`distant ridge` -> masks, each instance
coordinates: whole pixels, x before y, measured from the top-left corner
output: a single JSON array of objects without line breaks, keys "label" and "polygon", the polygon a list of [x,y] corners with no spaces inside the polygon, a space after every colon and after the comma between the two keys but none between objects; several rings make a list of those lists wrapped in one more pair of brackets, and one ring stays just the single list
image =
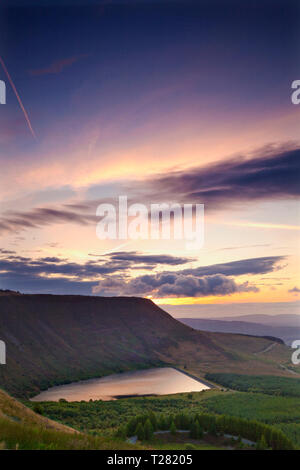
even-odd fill
[{"label": "distant ridge", "polygon": [[[278,338],[290,346],[293,341],[300,338],[300,324],[298,327],[284,326],[278,326],[276,325],[251,322],[231,320],[224,320],[193,318],[178,318],[182,323],[199,330],[214,332],[232,333],[265,337]],[[260,315],[256,316],[260,318]]]},{"label": "distant ridge", "polygon": [[[230,317],[232,316],[225,317],[215,318],[215,320],[233,321],[243,321],[252,323],[257,323],[265,325],[273,326],[296,327],[300,327],[300,313],[298,314],[278,314],[274,315],[266,314],[250,314],[238,316]],[[299,306],[299,312],[300,310],[300,304]]]}]

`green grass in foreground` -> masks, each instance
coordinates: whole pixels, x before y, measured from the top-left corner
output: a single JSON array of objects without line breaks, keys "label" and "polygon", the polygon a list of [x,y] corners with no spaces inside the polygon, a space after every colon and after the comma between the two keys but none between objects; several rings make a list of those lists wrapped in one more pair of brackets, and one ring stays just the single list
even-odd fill
[{"label": "green grass in foreground", "polygon": [[40,450],[81,450],[106,449],[110,450],[119,449],[134,449],[141,448],[141,446],[131,444],[111,438],[94,437],[89,435],[65,433],[53,430],[49,430],[38,427],[33,427],[26,424],[14,423],[7,419],[0,418],[0,449]]},{"label": "green grass in foreground", "polygon": [[224,448],[202,443],[204,444],[194,444],[190,445],[182,443],[174,443],[176,442],[164,443],[160,442],[157,440],[153,441],[151,441],[150,444],[152,449],[161,450],[221,450]]},{"label": "green grass in foreground", "polygon": [[203,434],[201,438],[191,438],[190,433],[182,433],[176,432],[175,435],[170,433],[158,434],[154,435],[150,441],[142,441],[143,445],[147,448],[150,444],[152,448],[164,450],[223,450],[248,448],[252,447],[243,444],[237,440],[236,441],[229,438],[225,438],[224,436],[215,436],[211,434]]}]

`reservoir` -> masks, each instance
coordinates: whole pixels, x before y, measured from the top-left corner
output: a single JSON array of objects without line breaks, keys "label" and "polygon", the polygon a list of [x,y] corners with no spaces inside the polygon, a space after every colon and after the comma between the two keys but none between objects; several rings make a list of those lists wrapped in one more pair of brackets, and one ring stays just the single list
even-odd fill
[{"label": "reservoir", "polygon": [[62,398],[68,401],[79,401],[100,400],[112,400],[123,397],[130,396],[159,395],[208,390],[209,386],[171,367],[164,368],[156,368],[127,372],[112,375],[104,377],[81,381],[59,386],[52,387],[45,391],[43,391],[31,399],[33,401],[57,401]]}]

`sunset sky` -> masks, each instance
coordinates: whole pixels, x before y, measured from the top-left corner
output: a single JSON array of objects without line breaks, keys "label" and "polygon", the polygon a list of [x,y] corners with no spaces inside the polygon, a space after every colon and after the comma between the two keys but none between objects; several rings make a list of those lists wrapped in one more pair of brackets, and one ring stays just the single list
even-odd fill
[{"label": "sunset sky", "polygon": [[[291,103],[291,82],[300,78],[299,2],[287,1],[126,1],[31,1],[2,2],[0,9],[0,79],[7,83],[7,105],[0,105],[0,289],[11,289],[29,293],[43,293],[147,296],[162,305],[194,304],[216,304],[222,313],[222,304],[257,304],[257,313],[272,313],[269,303],[274,304],[274,313],[294,313],[300,299],[299,256],[300,215],[299,210],[300,152],[299,129],[300,107]],[[103,201],[117,202],[118,195],[127,195],[130,201],[148,204],[160,202],[205,203],[205,244],[197,251],[188,251],[183,240],[99,240],[96,235],[96,207]]]}]

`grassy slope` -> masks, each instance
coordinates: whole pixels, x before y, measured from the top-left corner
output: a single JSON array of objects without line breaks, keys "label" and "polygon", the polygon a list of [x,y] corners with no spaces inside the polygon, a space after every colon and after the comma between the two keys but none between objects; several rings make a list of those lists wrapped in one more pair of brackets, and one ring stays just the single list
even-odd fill
[{"label": "grassy slope", "polygon": [[162,364],[175,364],[200,377],[207,372],[240,372],[252,374],[268,374],[289,376],[289,372],[281,367],[290,365],[290,352],[287,347],[276,343],[270,348],[273,343],[266,339],[229,334],[213,333],[196,331],[177,321],[149,300],[138,298],[109,298],[74,296],[28,295],[0,295],[0,338],[7,343],[7,364],[0,367],[0,386],[16,396],[23,397],[32,395],[52,385],[133,369]]},{"label": "grassy slope", "polygon": [[[289,371],[284,369],[282,366],[292,369],[296,372],[295,377],[299,377],[300,368],[295,366],[291,367],[291,350],[285,346],[260,337],[249,337],[236,334],[199,332],[206,341],[219,347],[223,354],[215,354],[208,349],[204,352],[198,342],[188,342],[182,341],[176,348],[171,346],[168,351],[168,355],[161,354],[160,357],[173,363],[181,367],[187,366],[188,371],[200,377],[205,373],[210,371],[217,372],[231,372],[253,374],[271,374],[281,376],[294,377]],[[272,346],[270,350],[268,348]]]},{"label": "grassy slope", "polygon": [[72,428],[37,414],[29,408],[25,406],[15,399],[11,397],[6,393],[2,390],[0,390],[0,418],[9,420],[14,422],[31,426],[38,426],[51,430],[67,432],[72,434],[79,433]]},{"label": "grassy slope", "polygon": [[81,449],[134,449],[140,446],[133,445],[107,438],[95,437],[84,435],[69,427],[37,414],[11,397],[0,389],[0,449],[60,449],[64,450]]}]

